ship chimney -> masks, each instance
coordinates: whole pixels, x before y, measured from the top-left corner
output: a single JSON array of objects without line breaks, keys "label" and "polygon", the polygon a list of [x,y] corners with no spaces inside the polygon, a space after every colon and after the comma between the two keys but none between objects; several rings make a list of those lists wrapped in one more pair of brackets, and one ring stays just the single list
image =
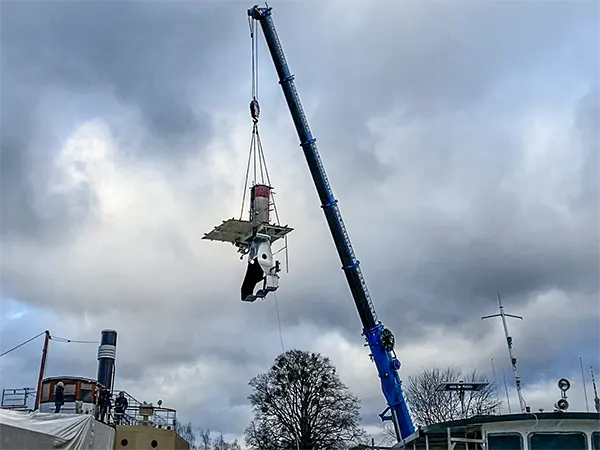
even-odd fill
[{"label": "ship chimney", "polygon": [[114,371],[116,354],[117,332],[114,330],[103,330],[101,333],[101,341],[98,350],[98,364],[97,381],[107,388],[108,390],[112,390],[112,384],[114,376]]}]

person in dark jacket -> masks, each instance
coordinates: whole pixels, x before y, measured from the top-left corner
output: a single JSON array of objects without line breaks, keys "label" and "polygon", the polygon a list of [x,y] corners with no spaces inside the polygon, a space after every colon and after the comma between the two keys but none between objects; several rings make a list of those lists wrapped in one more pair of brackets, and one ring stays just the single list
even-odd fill
[{"label": "person in dark jacket", "polygon": [[101,386],[98,398],[99,413],[99,417],[100,421],[105,422],[106,416],[110,407],[110,401],[111,403],[110,395],[110,391]]},{"label": "person in dark jacket", "polygon": [[55,408],[55,413],[59,413],[61,408],[64,403],[64,384],[62,381],[58,382],[55,388],[54,396]]},{"label": "person in dark jacket", "polygon": [[128,406],[128,402],[124,392],[122,390],[118,396],[115,400],[115,422],[118,426],[122,422],[124,415],[125,411]]}]

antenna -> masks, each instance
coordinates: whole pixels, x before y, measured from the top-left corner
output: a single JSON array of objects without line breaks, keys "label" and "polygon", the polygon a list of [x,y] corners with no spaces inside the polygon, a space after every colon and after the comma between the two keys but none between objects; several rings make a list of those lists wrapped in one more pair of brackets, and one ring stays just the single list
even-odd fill
[{"label": "antenna", "polygon": [[508,387],[504,370],[504,368],[502,368],[502,373],[504,384],[506,394],[508,409],[509,414],[512,414],[511,407],[509,394]]},{"label": "antenna", "polygon": [[588,399],[586,383],[583,364],[582,357],[580,357],[580,364],[582,380],[584,395],[586,407],[586,411],[590,413]]},{"label": "antenna", "polygon": [[517,371],[517,358],[513,354],[512,349],[513,343],[512,338],[509,334],[506,319],[506,317],[510,317],[523,320],[523,317],[509,314],[504,312],[504,308],[501,301],[500,292],[497,293],[500,313],[481,317],[482,320],[497,317],[501,317],[507,343],[509,356],[514,376],[521,412],[525,412],[526,408],[526,403],[522,396],[521,387],[521,380]]},{"label": "antenna", "polygon": [[597,390],[595,382],[594,374],[592,366],[590,366],[591,376],[593,386],[594,394],[595,399],[594,397],[595,408],[598,413],[600,413],[600,399],[598,396]]}]

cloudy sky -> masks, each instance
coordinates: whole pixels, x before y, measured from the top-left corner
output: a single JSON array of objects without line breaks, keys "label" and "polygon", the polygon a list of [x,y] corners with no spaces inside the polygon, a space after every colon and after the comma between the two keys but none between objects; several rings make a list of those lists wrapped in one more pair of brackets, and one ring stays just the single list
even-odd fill
[{"label": "cloudy sky", "polygon": [[[599,370],[599,4],[591,1],[481,1],[273,2],[275,21],[305,108],[381,320],[395,332],[404,377],[430,364],[455,365],[490,373],[490,357],[495,359],[498,376],[510,371],[500,320],[480,321],[481,315],[497,313],[496,292],[501,291],[507,311],[526,319],[510,322],[527,402],[535,409],[551,407],[558,397],[557,379],[571,377],[573,408],[585,410],[578,357]],[[46,329],[63,338],[97,340],[104,327],[119,331],[117,385],[141,400],[158,401],[178,409],[181,418],[232,437],[241,435],[250,418],[247,380],[267,368],[281,350],[274,296],[253,304],[241,303],[238,294],[246,266],[229,244],[200,240],[214,225],[239,214],[250,135],[250,41],[245,2],[87,2],[1,2],[1,351]],[[324,352],[338,367],[343,381],[363,400],[363,424],[372,431],[384,404],[374,366],[370,363],[360,335],[360,324],[291,121],[261,34],[260,63],[261,134],[282,221],[295,228],[289,239],[289,274],[284,273],[277,293],[284,347]],[[47,375],[96,376],[96,345],[51,343]],[[0,387],[34,386],[42,339],[1,358]]]}]

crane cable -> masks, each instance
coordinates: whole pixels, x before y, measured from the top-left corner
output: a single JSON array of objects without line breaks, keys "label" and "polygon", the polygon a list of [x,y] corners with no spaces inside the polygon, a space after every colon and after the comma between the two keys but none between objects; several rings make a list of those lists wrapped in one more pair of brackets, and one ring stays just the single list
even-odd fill
[{"label": "crane cable", "polygon": [[[256,34],[257,28],[256,21],[250,17],[248,17],[249,28],[251,41],[251,81],[252,85],[251,89],[252,99],[250,103],[250,111],[253,123],[252,134],[247,164],[243,195],[240,216],[242,220],[246,195],[248,188],[251,162],[253,162],[253,170],[252,185],[258,184],[266,184],[271,187],[270,178],[262,145],[258,128],[258,124],[260,112],[260,106],[258,101],[259,93],[258,50],[258,39],[256,39]],[[276,292],[273,292],[277,321],[282,353],[284,353],[285,349],[281,324],[279,308]],[[285,249],[286,251],[286,271],[289,271],[287,245],[287,234],[284,238],[284,247],[276,252],[276,254]],[[274,198],[271,195],[271,199],[276,220],[276,224],[280,224],[280,220]],[[258,181],[258,175],[260,172],[260,181]]]},{"label": "crane cable", "polygon": [[[258,101],[259,95],[258,52],[258,40],[255,38],[256,34],[256,21],[248,17],[251,41],[251,59],[252,85],[251,89],[252,99],[250,103],[250,110],[253,124],[249,155],[248,155],[244,187],[240,216],[240,220],[244,213],[244,207],[250,179],[250,166],[253,165],[251,185],[260,184],[266,184],[271,187],[271,182],[258,128],[258,124],[260,112],[260,106]],[[271,199],[276,220],[276,224],[280,224],[279,214],[273,196]]]}]

